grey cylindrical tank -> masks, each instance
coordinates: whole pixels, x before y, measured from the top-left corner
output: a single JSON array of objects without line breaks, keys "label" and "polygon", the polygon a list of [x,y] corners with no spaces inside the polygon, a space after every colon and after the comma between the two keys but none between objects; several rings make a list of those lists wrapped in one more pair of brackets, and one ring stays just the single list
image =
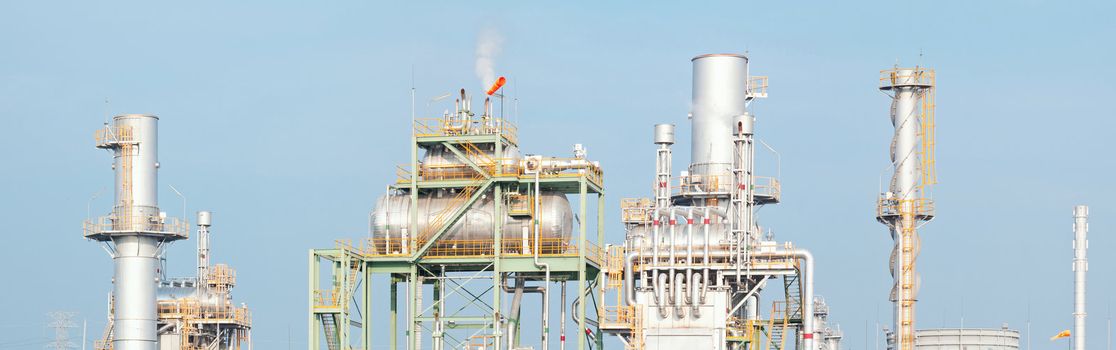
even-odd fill
[{"label": "grey cylindrical tank", "polygon": [[656,124],[654,127],[654,144],[662,144],[671,145],[675,143],[675,125],[671,124]]},{"label": "grey cylindrical tank", "polygon": [[733,135],[738,136],[749,135],[753,135],[754,131],[755,117],[749,113],[744,114],[733,117]]},{"label": "grey cylindrical tank", "polygon": [[[380,198],[371,215],[371,231],[373,238],[379,239],[390,238],[400,238],[408,225],[411,208],[409,195],[388,195]],[[491,190],[483,196],[442,236],[441,240],[493,240],[494,203]],[[573,214],[567,197],[561,193],[544,191],[540,198],[541,203],[540,210],[541,233],[540,237],[549,241],[559,238],[564,242],[569,240],[572,230]],[[454,204],[454,194],[445,193],[441,196],[422,194],[418,202],[418,233],[431,232],[427,228],[432,220],[449,205]],[[508,208],[505,204],[502,226],[504,237],[517,238],[522,235],[523,229],[531,226],[530,218],[526,216],[511,216],[506,214]],[[409,231],[407,235],[414,238],[417,234]]]},{"label": "grey cylindrical tank", "polygon": [[212,226],[212,217],[210,211],[197,211],[197,225],[202,226]]},{"label": "grey cylindrical tank", "polygon": [[711,54],[694,57],[693,62],[691,161],[693,165],[691,175],[724,175],[730,173],[733,160],[733,150],[732,123],[734,117],[746,113],[746,107],[748,87],[748,57],[736,54]]}]

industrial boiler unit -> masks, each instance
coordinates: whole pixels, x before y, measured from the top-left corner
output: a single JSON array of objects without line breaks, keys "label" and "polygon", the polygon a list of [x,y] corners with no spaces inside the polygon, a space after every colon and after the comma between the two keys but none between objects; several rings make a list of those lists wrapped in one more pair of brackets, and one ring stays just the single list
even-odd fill
[{"label": "industrial boiler unit", "polygon": [[159,209],[157,199],[158,142],[157,117],[152,115],[129,114],[114,117],[113,122],[95,133],[96,147],[113,151],[115,178],[114,205],[111,214],[84,223],[83,232],[85,238],[101,242],[114,261],[113,290],[109,298],[109,319],[102,339],[95,342],[95,350],[154,350],[251,349],[250,333],[251,325],[250,313],[246,307],[233,305],[230,289],[235,285],[235,272],[225,264],[210,265],[209,231],[211,216],[209,212],[198,212],[198,276],[189,278],[166,278],[164,269],[167,243],[188,238],[186,221],[169,217]]}]

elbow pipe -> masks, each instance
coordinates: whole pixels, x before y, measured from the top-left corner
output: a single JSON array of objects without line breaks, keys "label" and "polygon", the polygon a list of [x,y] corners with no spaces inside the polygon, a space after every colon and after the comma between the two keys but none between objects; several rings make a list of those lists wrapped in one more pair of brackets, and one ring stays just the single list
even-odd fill
[{"label": "elbow pipe", "polygon": [[680,319],[684,318],[684,303],[683,296],[684,292],[682,287],[680,284],[685,277],[682,273],[676,273],[672,282],[671,289],[673,293],[674,297],[674,305],[676,316],[679,320]]},{"label": "elbow pipe", "polygon": [[779,251],[772,253],[758,253],[754,256],[761,257],[792,257],[802,262],[801,268],[803,293],[802,294],[802,303],[803,313],[802,318],[803,325],[801,334],[804,350],[817,350],[817,343],[813,338],[816,331],[815,324],[813,298],[814,300],[814,257],[809,251],[802,249],[792,249],[788,251]]},{"label": "elbow pipe", "polygon": [[632,252],[627,255],[624,260],[624,292],[623,290],[624,305],[629,306],[633,304],[635,299],[634,294],[634,261],[639,258],[639,253]]},{"label": "elbow pipe", "polygon": [[[667,318],[667,308],[665,304],[665,298],[666,288],[664,285],[666,281],[667,277],[665,276],[660,276],[656,284],[657,306],[659,310],[661,318]],[[659,301],[664,301],[660,304]]]}]

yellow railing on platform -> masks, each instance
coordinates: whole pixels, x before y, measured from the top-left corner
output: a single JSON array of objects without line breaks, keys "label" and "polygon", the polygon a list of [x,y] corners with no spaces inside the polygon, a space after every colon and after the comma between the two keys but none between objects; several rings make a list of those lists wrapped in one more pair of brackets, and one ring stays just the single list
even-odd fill
[{"label": "yellow railing on platform", "polygon": [[414,133],[416,137],[458,136],[463,135],[500,135],[513,144],[517,144],[517,127],[507,119],[476,117],[464,119],[450,117],[446,118],[419,118],[414,121]]},{"label": "yellow railing on platform", "polygon": [[[493,256],[494,240],[490,239],[472,240],[451,240],[441,239],[432,244],[424,256],[428,258],[482,257]],[[365,245],[356,249],[361,249],[367,257],[399,257],[410,256],[413,252],[428,242],[424,240],[396,238],[368,238]],[[574,257],[578,256],[578,245],[565,238],[539,238],[538,247],[538,255],[543,256],[551,256]],[[533,256],[536,245],[534,238],[522,239],[516,239],[504,238],[501,245],[501,251],[504,256]],[[605,253],[600,246],[590,243],[585,243],[586,259],[600,263],[604,260]]]},{"label": "yellow railing on platform", "polygon": [[336,290],[315,290],[314,293],[315,307],[336,307],[340,305],[340,291],[335,289]]},{"label": "yellow railing on platform", "polygon": [[639,350],[644,348],[642,316],[640,307],[635,306],[603,306],[604,313],[601,326],[603,328],[628,330],[630,338],[625,349],[630,350]]},{"label": "yellow railing on platform", "polygon": [[928,198],[907,199],[885,198],[880,198],[877,204],[877,217],[898,216],[902,214],[905,206],[910,206],[914,215],[919,217],[934,216],[935,210],[935,206],[933,200]]},{"label": "yellow railing on platform", "polygon": [[212,323],[217,322],[231,323],[247,327],[251,327],[251,313],[245,306],[240,308],[225,304],[203,304],[199,300],[191,298],[181,298],[183,299],[166,300],[160,301],[157,306],[158,317],[161,319],[182,319],[191,322],[198,322],[203,321]]},{"label": "yellow railing on platform", "polygon": [[83,223],[83,235],[87,236],[103,234],[137,232],[162,233],[183,238],[188,237],[188,222],[175,217],[162,217],[158,215],[137,215],[113,214],[95,219],[88,220]]},{"label": "yellow railing on platform", "polygon": [[749,79],[749,87],[748,96],[752,98],[767,98],[768,80],[769,80],[767,76],[750,76]]}]

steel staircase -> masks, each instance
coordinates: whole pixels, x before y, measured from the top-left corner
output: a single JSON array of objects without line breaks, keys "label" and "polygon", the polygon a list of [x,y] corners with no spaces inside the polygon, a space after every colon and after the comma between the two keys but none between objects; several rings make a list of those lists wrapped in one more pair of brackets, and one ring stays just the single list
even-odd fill
[{"label": "steel staircase", "polygon": [[322,313],[320,317],[324,329],[326,342],[329,350],[339,350],[339,337],[337,321],[333,313]]},{"label": "steel staircase", "polygon": [[772,309],[771,317],[766,328],[767,338],[763,348],[765,350],[781,350],[785,348],[785,336],[789,327],[789,321],[785,303],[775,302]]},{"label": "steel staircase", "polygon": [[796,262],[796,269],[799,273],[792,275],[784,276],[783,281],[785,291],[786,309],[787,319],[794,323],[801,323],[804,316],[811,316],[809,315],[803,315],[803,304],[810,301],[802,300],[801,294],[800,275],[800,270]]}]

